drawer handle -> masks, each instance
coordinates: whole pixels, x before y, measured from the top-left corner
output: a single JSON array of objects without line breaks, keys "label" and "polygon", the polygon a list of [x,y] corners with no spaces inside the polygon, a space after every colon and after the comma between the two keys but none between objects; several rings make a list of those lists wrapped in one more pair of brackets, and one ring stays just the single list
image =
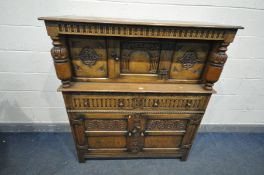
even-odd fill
[{"label": "drawer handle", "polygon": [[158,103],[156,101],[153,105],[154,107],[158,107]]},{"label": "drawer handle", "polygon": [[187,108],[191,107],[191,103],[189,101],[186,105],[186,109]]},{"label": "drawer handle", "polygon": [[[128,136],[132,136],[132,133],[134,134],[138,132],[131,131],[133,132],[129,132],[128,131]],[[144,137],[145,136],[143,131],[142,133],[141,131],[141,136]]]},{"label": "drawer handle", "polygon": [[124,107],[124,104],[121,100],[118,105],[120,106],[118,107]]}]

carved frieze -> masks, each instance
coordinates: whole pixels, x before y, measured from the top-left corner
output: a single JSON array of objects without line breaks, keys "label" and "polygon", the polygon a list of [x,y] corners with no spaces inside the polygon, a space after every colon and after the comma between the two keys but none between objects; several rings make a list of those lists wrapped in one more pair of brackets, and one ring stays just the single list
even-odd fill
[{"label": "carved frieze", "polygon": [[[225,31],[227,30],[221,29],[216,29],[194,28],[191,29],[175,27],[147,26],[121,25],[101,24],[97,24],[87,23],[83,24],[79,23],[73,23],[59,22],[58,25],[58,32],[61,34],[72,34],[93,35],[114,36],[137,37],[145,37],[149,38],[150,37],[163,38],[186,39],[194,39],[217,40],[223,40],[225,36]],[[233,30],[229,32],[234,32]]]},{"label": "carved frieze", "polygon": [[70,109],[88,109],[90,108],[94,110],[99,109],[103,110],[108,109],[124,109],[128,110],[137,109],[154,109],[152,108],[159,109],[179,109],[183,110],[185,109],[200,110],[204,109],[207,101],[207,96],[150,96],[112,96],[110,97],[102,95],[92,96],[94,95],[82,96],[78,95],[71,97],[71,104]]}]

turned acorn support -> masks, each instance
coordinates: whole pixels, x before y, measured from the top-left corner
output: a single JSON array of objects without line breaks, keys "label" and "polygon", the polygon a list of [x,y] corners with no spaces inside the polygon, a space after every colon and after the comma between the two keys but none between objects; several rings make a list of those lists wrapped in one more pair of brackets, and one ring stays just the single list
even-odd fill
[{"label": "turned acorn support", "polygon": [[52,43],[54,47],[51,50],[51,54],[53,58],[57,76],[62,82],[62,86],[65,87],[69,87],[70,85],[72,74],[71,66],[69,60],[68,55],[68,51],[66,47],[64,46],[59,37],[51,37],[53,41]]},{"label": "turned acorn support", "polygon": [[226,55],[227,47],[230,44],[228,43],[222,42],[214,45],[213,49],[210,54],[209,61],[205,70],[204,76],[205,86],[204,88],[208,90],[212,90],[214,83],[218,81],[220,76],[223,69],[223,67],[227,59],[227,53]]}]

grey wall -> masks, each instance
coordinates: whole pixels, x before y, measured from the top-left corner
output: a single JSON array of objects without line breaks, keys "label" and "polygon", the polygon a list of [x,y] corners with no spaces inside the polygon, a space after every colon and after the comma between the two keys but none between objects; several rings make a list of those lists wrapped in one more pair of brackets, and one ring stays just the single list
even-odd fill
[{"label": "grey wall", "polygon": [[246,29],[238,32],[238,36],[228,50],[229,57],[220,80],[215,87],[219,94],[213,95],[204,119],[202,124],[264,124],[264,67],[264,35],[263,31],[264,25],[264,1],[260,0],[235,0],[231,1],[227,0],[206,0],[202,1],[188,0],[183,1],[175,0],[75,0],[21,0],[3,1],[0,1],[0,77],[0,123],[63,123],[68,122],[61,94],[56,92],[56,90],[60,83],[56,78],[51,57],[49,51],[51,47],[51,41],[47,35],[43,21],[36,20],[40,16],[67,15],[89,16],[112,17],[142,19],[160,19],[194,21],[215,22],[224,24],[241,25]]}]

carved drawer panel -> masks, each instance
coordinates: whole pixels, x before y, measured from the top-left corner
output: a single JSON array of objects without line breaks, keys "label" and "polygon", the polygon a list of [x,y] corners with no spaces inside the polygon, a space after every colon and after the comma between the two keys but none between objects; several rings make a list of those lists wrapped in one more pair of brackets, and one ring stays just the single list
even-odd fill
[{"label": "carved drawer panel", "polygon": [[165,131],[178,130],[182,130],[186,129],[187,124],[187,120],[171,119],[148,119],[146,123],[146,130],[147,132],[152,131]]},{"label": "carved drawer panel", "polygon": [[210,47],[209,43],[201,42],[203,43],[195,42],[177,42],[176,44],[176,48],[174,52],[173,59],[171,66],[170,73],[170,78],[175,79],[196,80],[200,79],[205,65]]},{"label": "carved drawer panel", "polygon": [[125,120],[115,119],[111,120],[107,119],[90,119],[89,121],[85,123],[86,130],[89,131],[98,131],[102,130],[105,131],[126,131],[127,129],[127,122]]},{"label": "carved drawer panel", "polygon": [[71,37],[69,40],[70,51],[71,55],[72,66],[75,76],[79,77],[94,78],[106,78],[107,76],[107,55],[106,40],[98,38],[85,38]]},{"label": "carved drawer panel", "polygon": [[65,102],[68,110],[128,110],[158,110],[156,109],[163,110],[184,110],[201,111],[205,109],[210,95],[192,95],[170,94],[149,94],[125,93],[112,94],[106,93],[64,93]]}]

